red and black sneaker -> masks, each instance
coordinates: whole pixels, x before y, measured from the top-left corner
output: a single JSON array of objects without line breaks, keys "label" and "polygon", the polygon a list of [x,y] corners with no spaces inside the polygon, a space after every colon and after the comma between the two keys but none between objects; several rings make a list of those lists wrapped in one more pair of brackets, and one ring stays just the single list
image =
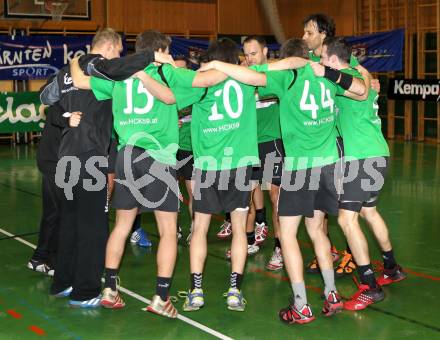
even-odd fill
[{"label": "red and black sneaker", "polygon": [[384,299],[385,295],[383,291],[379,285],[375,288],[370,288],[368,285],[360,284],[358,286],[358,290],[349,300],[344,302],[344,309],[353,311],[362,310],[366,308],[370,305],[381,301]]},{"label": "red and black sneaker", "polygon": [[280,319],[283,323],[292,324],[296,323],[303,324],[311,322],[315,320],[315,317],[309,305],[306,304],[299,310],[295,307],[292,300],[289,306],[279,311],[279,315]]},{"label": "red and black sneaker", "polygon": [[381,275],[377,280],[377,282],[380,286],[389,285],[389,284],[401,281],[407,278],[407,275],[399,265],[398,264],[395,268],[391,269],[384,269]]},{"label": "red and black sneaker", "polygon": [[328,317],[340,312],[344,309],[344,305],[342,299],[339,294],[335,291],[331,291],[328,295],[324,302],[324,307],[323,305],[322,313],[323,315]]}]

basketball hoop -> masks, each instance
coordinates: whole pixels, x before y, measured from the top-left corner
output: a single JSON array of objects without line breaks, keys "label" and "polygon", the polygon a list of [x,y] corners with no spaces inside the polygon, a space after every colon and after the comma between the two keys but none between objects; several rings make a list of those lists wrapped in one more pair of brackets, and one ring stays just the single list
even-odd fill
[{"label": "basketball hoop", "polygon": [[69,1],[63,0],[54,0],[56,1],[49,0],[45,0],[45,7],[51,14],[53,22],[54,21],[62,21],[62,18],[63,14],[69,5]]}]

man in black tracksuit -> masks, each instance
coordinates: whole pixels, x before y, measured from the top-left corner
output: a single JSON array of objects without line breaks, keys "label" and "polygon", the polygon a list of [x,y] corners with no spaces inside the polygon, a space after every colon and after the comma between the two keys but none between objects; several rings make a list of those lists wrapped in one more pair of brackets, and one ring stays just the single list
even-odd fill
[{"label": "man in black tracksuit", "polygon": [[[101,278],[104,266],[105,250],[108,232],[107,179],[107,159],[112,127],[112,112],[111,101],[97,101],[91,91],[77,89],[73,85],[68,66],[61,70],[53,80],[48,82],[41,90],[40,98],[44,104],[51,105],[58,101],[64,112],[65,118],[74,112],[82,112],[78,127],[67,127],[63,129],[59,152],[59,160],[57,170],[57,184],[64,187],[73,180],[72,195],[68,195],[68,190],[64,190],[61,207],[60,231],[54,279],[51,289],[51,293],[58,296],[70,296],[70,306],[90,308],[99,306],[99,295],[101,288]],[[122,49],[120,35],[110,29],[104,29],[97,33],[93,41],[91,54],[82,56],[79,62],[83,71],[105,75],[107,71],[114,76],[120,71],[123,79],[148,65],[155,57],[151,54],[141,54],[130,56],[130,62],[117,60]]]},{"label": "man in black tracksuit", "polygon": [[31,258],[28,263],[28,268],[35,271],[53,275],[53,269],[54,265],[58,239],[59,220],[60,212],[60,204],[62,196],[62,192],[59,187],[55,184],[55,175],[58,158],[58,151],[61,139],[62,128],[67,127],[68,120],[61,116],[64,112],[61,106],[56,103],[47,109],[45,125],[39,144],[37,152],[37,165],[42,175],[42,202],[43,210],[40,225],[38,244]]}]

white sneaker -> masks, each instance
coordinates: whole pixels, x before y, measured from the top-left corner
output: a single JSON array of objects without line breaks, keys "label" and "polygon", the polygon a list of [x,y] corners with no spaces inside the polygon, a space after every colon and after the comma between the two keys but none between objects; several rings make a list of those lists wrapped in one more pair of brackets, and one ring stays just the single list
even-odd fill
[{"label": "white sneaker", "polygon": [[268,233],[268,227],[263,221],[261,224],[257,223],[255,223],[255,244],[258,245],[259,245],[265,241],[267,237]]},{"label": "white sneaker", "polygon": [[232,224],[228,221],[224,221],[224,223],[220,226],[220,230],[217,234],[217,237],[221,239],[225,239],[230,237],[232,234]]},{"label": "white sneaker", "polygon": [[193,224],[191,224],[190,232],[189,233],[186,239],[187,246],[188,245],[190,245],[190,243],[192,236],[192,232]]},{"label": "white sneaker", "polygon": [[270,270],[274,271],[281,270],[283,267],[283,259],[281,251],[281,248],[277,247],[276,247],[273,252],[272,256],[270,260],[266,266],[267,269]]},{"label": "white sneaker", "polygon": [[[258,245],[252,244],[253,245],[248,245],[248,249],[247,251],[248,255],[252,255],[256,254],[259,250],[260,249]],[[229,249],[226,253],[226,258],[229,259],[231,258],[231,250]]]}]

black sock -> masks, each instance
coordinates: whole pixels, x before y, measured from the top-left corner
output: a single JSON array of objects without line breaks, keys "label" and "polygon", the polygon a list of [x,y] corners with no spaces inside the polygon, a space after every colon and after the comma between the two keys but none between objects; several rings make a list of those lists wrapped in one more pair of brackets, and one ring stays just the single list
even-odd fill
[{"label": "black sock", "polygon": [[196,288],[201,289],[202,287],[202,273],[191,273],[191,291]]},{"label": "black sock", "polygon": [[348,244],[347,242],[345,251],[350,254],[352,254],[351,250]]},{"label": "black sock", "polygon": [[227,222],[231,222],[231,216],[229,212],[227,213],[225,213],[225,219]]},{"label": "black sock", "polygon": [[135,219],[133,223],[132,229],[132,233],[133,232],[140,228],[141,226],[141,214],[138,214]]},{"label": "black sock", "polygon": [[253,231],[251,232],[246,232],[247,237],[248,245],[251,245],[255,243],[255,232]]},{"label": "black sock", "polygon": [[281,248],[281,244],[280,243],[279,238],[275,237],[274,240],[275,241],[274,244],[274,249],[278,247],[279,248]]},{"label": "black sock", "polygon": [[118,274],[118,269],[105,268],[105,280],[104,287],[106,288],[110,288],[115,291],[117,289],[116,286]]},{"label": "black sock", "polygon": [[373,268],[371,264],[368,265],[358,266],[358,272],[360,279],[361,283],[367,285],[371,288],[377,288],[377,285],[375,277]]},{"label": "black sock", "polygon": [[171,280],[171,278],[159,277],[157,277],[156,290],[156,295],[159,295],[162,300],[162,301],[166,301],[168,297],[168,293],[170,288]]},{"label": "black sock", "polygon": [[256,215],[255,219],[256,223],[260,224],[264,222],[267,226],[266,215],[266,210],[264,206],[262,209],[256,209]]},{"label": "black sock", "polygon": [[232,272],[230,278],[230,287],[232,288],[236,288],[240,290],[243,278],[243,274],[235,273],[237,272]]},{"label": "black sock", "polygon": [[391,251],[384,251],[382,252],[382,256],[384,264],[384,268],[387,269],[392,269],[396,268],[397,264],[396,259],[395,261],[393,250],[389,250]]}]

